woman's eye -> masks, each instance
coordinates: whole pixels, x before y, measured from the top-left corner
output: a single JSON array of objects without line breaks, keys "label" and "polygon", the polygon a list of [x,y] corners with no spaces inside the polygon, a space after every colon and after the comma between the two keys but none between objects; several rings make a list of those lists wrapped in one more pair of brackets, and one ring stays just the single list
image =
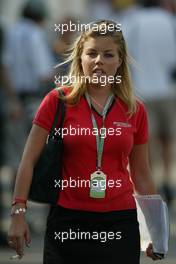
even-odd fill
[{"label": "woman's eye", "polygon": [[107,54],[109,53],[105,54],[105,57],[113,57],[113,54]]},{"label": "woman's eye", "polygon": [[95,52],[91,52],[86,55],[88,55],[92,57],[97,55],[96,54]]}]

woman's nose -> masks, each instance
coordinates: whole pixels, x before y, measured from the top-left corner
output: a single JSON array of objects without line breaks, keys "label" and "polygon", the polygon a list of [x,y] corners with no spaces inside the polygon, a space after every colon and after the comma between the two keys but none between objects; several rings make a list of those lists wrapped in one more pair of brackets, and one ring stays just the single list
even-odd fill
[{"label": "woman's nose", "polygon": [[95,61],[96,65],[98,63],[99,64],[103,64],[103,58],[101,54],[98,54],[96,57]]}]

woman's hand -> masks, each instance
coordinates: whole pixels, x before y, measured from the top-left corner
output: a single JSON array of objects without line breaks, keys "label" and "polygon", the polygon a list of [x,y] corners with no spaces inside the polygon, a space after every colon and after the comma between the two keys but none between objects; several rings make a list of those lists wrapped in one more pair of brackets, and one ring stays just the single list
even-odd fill
[{"label": "woman's hand", "polygon": [[146,255],[152,259],[153,260],[161,260],[161,257],[154,255],[153,250],[153,245],[150,243],[147,248],[146,251]]},{"label": "woman's hand", "polygon": [[24,243],[28,248],[29,246],[31,241],[30,237],[30,233],[29,228],[25,220],[25,218],[23,214],[18,214],[20,215],[16,215],[12,216],[11,223],[8,234],[8,243],[11,248],[14,249],[19,256],[19,258],[22,258],[24,254]]}]

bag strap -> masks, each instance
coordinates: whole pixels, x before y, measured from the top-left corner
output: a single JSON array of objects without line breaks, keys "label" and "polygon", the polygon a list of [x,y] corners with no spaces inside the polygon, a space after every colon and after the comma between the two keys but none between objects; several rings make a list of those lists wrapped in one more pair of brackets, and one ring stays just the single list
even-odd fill
[{"label": "bag strap", "polygon": [[[60,134],[56,136],[55,133],[56,132],[55,129],[59,118],[60,112],[61,114],[61,119],[59,124],[59,128],[62,128],[64,120],[65,114],[65,104],[63,100],[58,100],[57,108],[56,111],[53,123],[51,129],[49,137],[51,138],[52,137],[61,137],[61,134]],[[60,96],[64,95],[64,92],[60,90],[58,92]]]}]

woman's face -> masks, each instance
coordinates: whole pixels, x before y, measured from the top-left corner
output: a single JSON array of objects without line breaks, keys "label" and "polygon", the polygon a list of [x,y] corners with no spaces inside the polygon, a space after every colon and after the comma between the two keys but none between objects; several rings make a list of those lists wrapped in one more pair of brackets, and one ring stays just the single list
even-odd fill
[{"label": "woman's face", "polygon": [[90,37],[85,42],[83,47],[83,51],[81,57],[81,61],[83,72],[85,76],[89,76],[90,78],[94,78],[96,77],[100,79],[101,76],[106,76],[108,80],[110,76],[114,77],[117,71],[121,64],[121,60],[118,53],[117,49],[117,45],[114,42],[112,37],[100,37],[102,36],[94,38]]}]

